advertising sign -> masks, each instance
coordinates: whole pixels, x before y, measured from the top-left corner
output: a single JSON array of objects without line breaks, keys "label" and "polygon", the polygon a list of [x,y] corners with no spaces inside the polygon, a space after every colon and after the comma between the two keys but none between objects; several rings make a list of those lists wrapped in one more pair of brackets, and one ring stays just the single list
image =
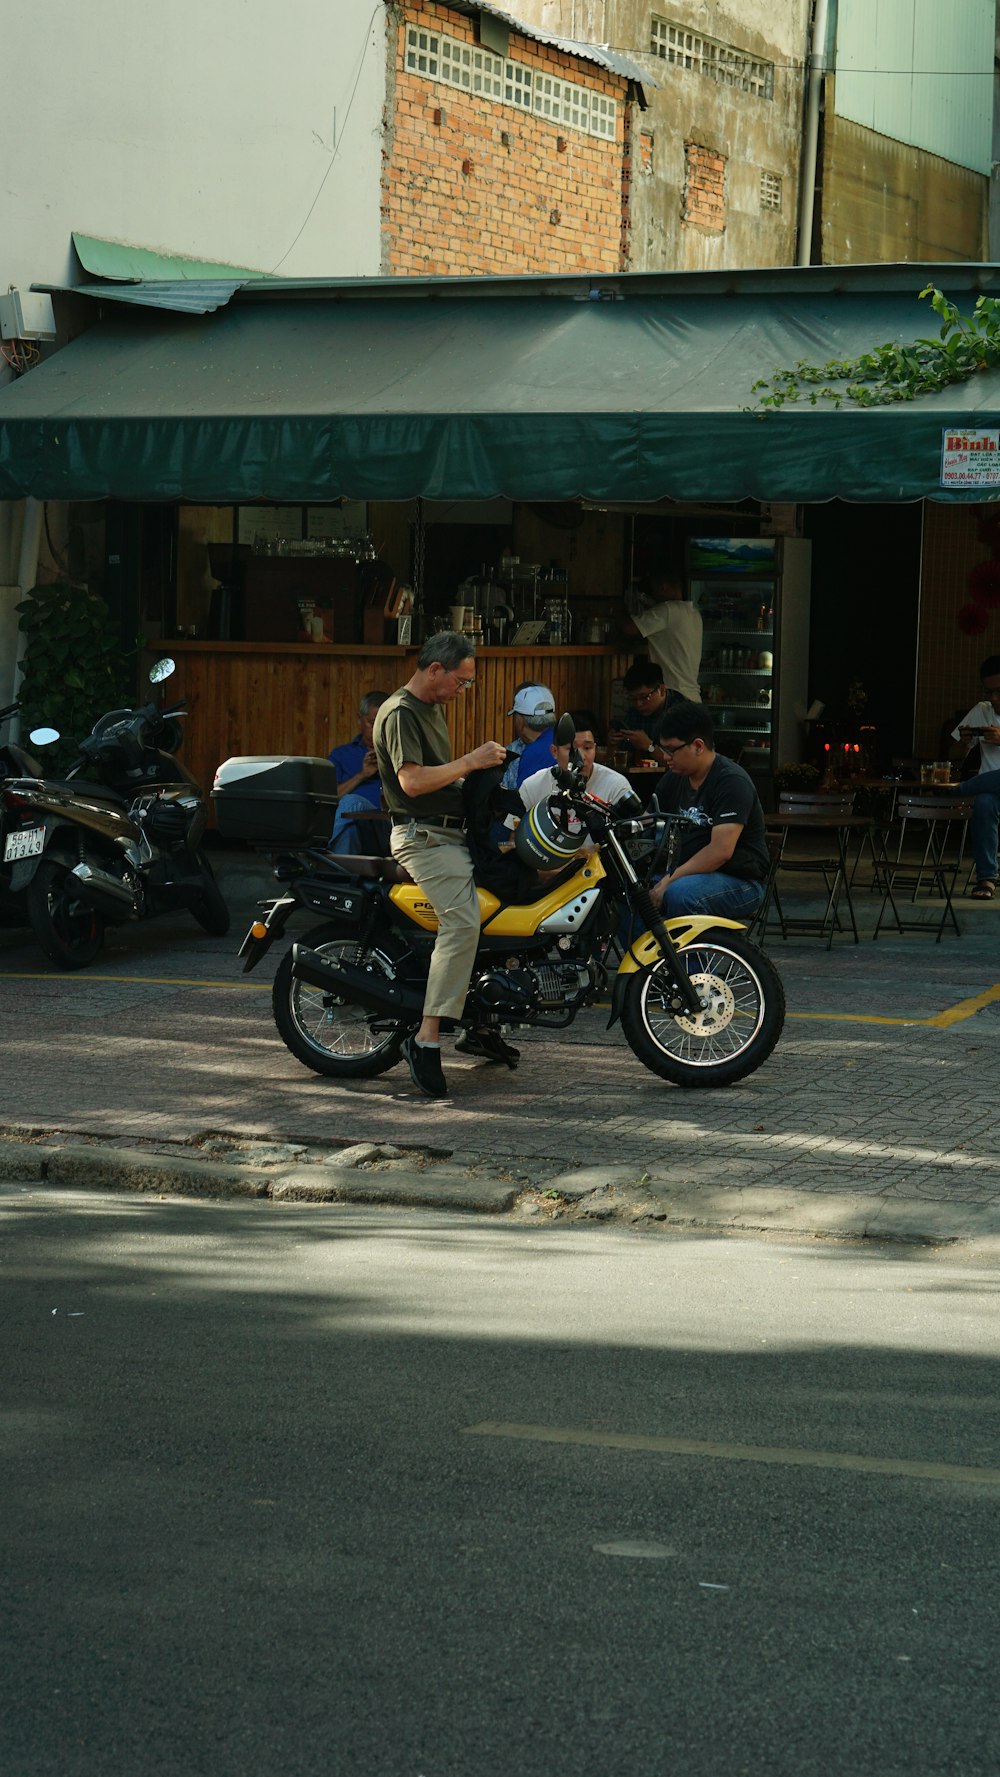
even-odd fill
[{"label": "advertising sign", "polygon": [[942,434],[942,457],[940,482],[943,487],[981,489],[1000,486],[1000,431],[956,428],[945,428]]}]

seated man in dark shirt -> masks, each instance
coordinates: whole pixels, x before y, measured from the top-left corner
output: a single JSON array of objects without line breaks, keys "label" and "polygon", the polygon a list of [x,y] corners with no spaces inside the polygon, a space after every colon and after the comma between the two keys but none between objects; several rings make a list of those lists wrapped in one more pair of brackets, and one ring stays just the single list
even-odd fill
[{"label": "seated man in dark shirt", "polygon": [[659,744],[668,727],[672,708],[684,700],[679,692],[666,686],[661,667],[656,663],[644,658],[633,663],[624,676],[622,684],[632,704],[620,727],[613,727],[609,736],[613,745],[627,745],[631,750],[634,763],[666,763]]},{"label": "seated man in dark shirt", "polygon": [[715,751],[712,715],[704,705],[683,701],[672,705],[659,749],[668,760],[668,770],[655,789],[659,806],[666,814],[698,809],[709,817],[712,827],[684,829],[671,872],[652,884],[651,897],[666,919],[688,913],[713,913],[740,921],[749,921],[763,898],[769,862],[763,811],[751,778],[740,766]]}]

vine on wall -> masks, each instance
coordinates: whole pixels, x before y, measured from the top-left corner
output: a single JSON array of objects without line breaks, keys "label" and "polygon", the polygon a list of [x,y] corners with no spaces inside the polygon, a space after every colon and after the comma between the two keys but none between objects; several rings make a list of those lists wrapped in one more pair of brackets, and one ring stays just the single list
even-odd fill
[{"label": "vine on wall", "polygon": [[839,408],[845,399],[859,406],[872,407],[910,400],[967,379],[980,370],[1000,365],[1000,300],[980,294],[971,315],[965,315],[935,286],[929,283],[919,294],[919,300],[928,299],[941,320],[939,338],[922,338],[908,344],[885,343],[851,359],[829,361],[823,366],[801,360],[791,369],[776,369],[770,378],[759,379],[751,385],[758,402],[754,411],[765,413],[806,398],[812,406],[825,398]]}]

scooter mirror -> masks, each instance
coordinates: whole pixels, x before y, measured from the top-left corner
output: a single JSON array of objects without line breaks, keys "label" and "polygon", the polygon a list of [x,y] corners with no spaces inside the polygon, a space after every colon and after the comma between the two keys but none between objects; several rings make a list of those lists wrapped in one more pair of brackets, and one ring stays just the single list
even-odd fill
[{"label": "scooter mirror", "polygon": [[31,731],[29,737],[32,744],[40,747],[53,744],[60,739],[60,731],[50,727],[40,727]]},{"label": "scooter mirror", "polygon": [[569,712],[564,712],[560,717],[556,725],[554,737],[556,744],[560,746],[571,745],[575,739],[576,725],[574,718]]},{"label": "scooter mirror", "polygon": [[148,676],[150,683],[157,684],[162,682],[171,676],[175,670],[175,661],[169,657],[164,657],[156,662],[150,670]]}]

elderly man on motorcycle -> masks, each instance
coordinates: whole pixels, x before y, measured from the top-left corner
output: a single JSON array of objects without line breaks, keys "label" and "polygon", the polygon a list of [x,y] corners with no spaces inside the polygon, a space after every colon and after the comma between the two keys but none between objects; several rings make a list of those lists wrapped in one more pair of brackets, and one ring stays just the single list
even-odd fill
[{"label": "elderly man on motorcycle", "polygon": [[[465,815],[458,783],[471,771],[503,765],[507,750],[498,740],[490,740],[453,761],[443,707],[473,686],[475,675],[474,647],[469,638],[456,632],[442,632],[422,644],[413,676],[379,707],[372,736],[386,803],[391,819],[390,849],[430,901],[438,922],[420,1025],[402,1047],[414,1085],[431,1098],[447,1095],[440,1053],[441,1020],[461,1019],[480,936],[480,907],[465,830]],[[470,1033],[469,1053],[486,1054],[492,1032]]]}]

